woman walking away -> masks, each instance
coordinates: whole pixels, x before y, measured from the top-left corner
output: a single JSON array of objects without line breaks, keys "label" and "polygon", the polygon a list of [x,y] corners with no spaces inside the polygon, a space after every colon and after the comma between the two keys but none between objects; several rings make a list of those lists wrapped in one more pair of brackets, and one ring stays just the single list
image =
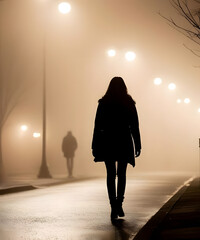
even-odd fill
[{"label": "woman walking away", "polygon": [[[107,186],[108,194],[111,206],[111,220],[125,216],[124,212],[122,208],[122,204],[124,197],[126,182],[126,171],[128,163],[135,167],[135,157],[139,157],[141,150],[141,145],[139,128],[138,117],[135,102],[127,92],[127,88],[122,77],[114,77],[111,81],[105,94],[99,101],[95,121],[92,145],[92,150],[95,162],[105,162],[107,173]],[[118,179],[117,184],[117,190],[115,184],[116,174]]]}]

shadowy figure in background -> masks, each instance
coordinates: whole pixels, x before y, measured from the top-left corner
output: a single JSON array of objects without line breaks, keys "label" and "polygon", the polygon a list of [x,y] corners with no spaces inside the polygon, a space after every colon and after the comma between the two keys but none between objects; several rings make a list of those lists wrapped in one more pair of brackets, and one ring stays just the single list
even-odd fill
[{"label": "shadowy figure in background", "polygon": [[71,177],[73,177],[73,163],[74,159],[75,151],[76,150],[78,145],[77,144],[76,138],[73,136],[71,131],[68,131],[67,135],[63,138],[62,146],[62,150],[65,157],[67,161],[68,176]]},{"label": "shadowy figure in background", "polygon": [[[123,202],[126,184],[126,174],[127,164],[130,163],[134,168],[135,164],[135,157],[139,157],[141,150],[141,144],[138,117],[135,102],[127,92],[127,88],[122,78],[120,77],[114,77],[111,81],[105,94],[99,101],[95,121],[92,145],[92,151],[95,162],[105,162],[107,173],[107,186],[108,194],[111,206],[111,220],[118,218],[118,216],[122,217],[125,215],[122,208],[122,202]],[[116,183],[115,185],[116,174],[118,178],[117,187],[117,194],[116,191]]]}]

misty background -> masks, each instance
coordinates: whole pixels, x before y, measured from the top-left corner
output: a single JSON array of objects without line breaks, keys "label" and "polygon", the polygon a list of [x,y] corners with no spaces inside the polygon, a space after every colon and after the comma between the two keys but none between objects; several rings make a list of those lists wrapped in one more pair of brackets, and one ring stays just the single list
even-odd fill
[{"label": "misty background", "polygon": [[[95,117],[98,99],[103,96],[112,77],[120,76],[124,79],[130,94],[135,99],[139,117],[142,145],[142,152],[140,157],[136,159],[136,167],[128,166],[128,175],[143,172],[185,172],[197,174],[199,167],[199,147],[198,139],[200,135],[200,114],[197,110],[200,106],[199,83],[199,58],[183,47],[183,43],[190,47],[196,48],[191,41],[169,26],[166,22],[157,12],[174,17],[181,22],[167,0],[71,0],[72,11],[66,15],[60,14],[57,9],[57,1],[51,0],[5,0],[0,2],[0,78],[16,80],[19,87],[23,88],[20,98],[8,119],[3,130],[3,155],[4,165],[8,174],[38,174],[41,163],[41,155],[42,143],[41,138],[32,138],[32,132],[42,132],[42,86],[44,66],[44,53],[46,58],[47,104],[47,161],[49,169],[52,175],[67,174],[66,163],[61,147],[63,138],[70,130],[78,141],[78,148],[75,154],[74,165],[74,176],[100,176],[105,174],[105,166],[101,163],[94,163],[91,151],[91,144]],[[136,52],[136,59],[132,62],[127,62],[124,57],[125,52],[130,50]],[[176,99],[188,97],[192,100],[190,104],[177,104]],[[108,58],[107,52],[111,47],[117,50],[116,58]],[[155,86],[153,82],[155,77],[163,78],[163,85]],[[177,86],[176,91],[169,91],[167,87],[170,82],[174,82]],[[22,132],[19,127],[25,123],[28,127],[27,132]]]}]

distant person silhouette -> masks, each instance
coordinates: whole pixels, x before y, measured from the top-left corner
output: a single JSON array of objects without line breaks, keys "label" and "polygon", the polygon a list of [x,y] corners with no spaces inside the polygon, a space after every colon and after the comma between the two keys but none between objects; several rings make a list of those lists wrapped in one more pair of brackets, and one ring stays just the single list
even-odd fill
[{"label": "distant person silhouette", "polygon": [[[135,157],[139,157],[141,150],[141,144],[139,126],[138,117],[135,102],[127,92],[127,88],[122,77],[114,77],[111,81],[105,94],[99,101],[96,114],[92,145],[92,150],[95,162],[105,162],[107,173],[107,186],[108,194],[111,206],[111,220],[125,216],[122,206],[122,202],[123,202],[126,184],[126,174],[127,164],[130,163],[134,168],[135,164]],[[117,187],[117,195],[116,192],[116,183],[115,185],[116,174],[118,178]]]},{"label": "distant person silhouette", "polygon": [[78,145],[77,144],[76,138],[73,136],[71,131],[68,131],[67,135],[63,138],[62,146],[62,150],[65,157],[67,161],[68,176],[71,177],[73,177],[73,168],[74,162],[73,164],[74,159],[75,151],[76,150]]}]

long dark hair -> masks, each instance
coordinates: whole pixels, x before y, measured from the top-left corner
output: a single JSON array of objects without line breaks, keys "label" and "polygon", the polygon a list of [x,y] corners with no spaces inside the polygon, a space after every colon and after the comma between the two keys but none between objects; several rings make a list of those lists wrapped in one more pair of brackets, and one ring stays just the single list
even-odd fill
[{"label": "long dark hair", "polygon": [[105,94],[101,99],[102,100],[115,100],[122,101],[128,99],[126,98],[131,98],[131,97],[128,93],[126,85],[124,81],[121,77],[113,77],[110,82],[107,90]]}]

